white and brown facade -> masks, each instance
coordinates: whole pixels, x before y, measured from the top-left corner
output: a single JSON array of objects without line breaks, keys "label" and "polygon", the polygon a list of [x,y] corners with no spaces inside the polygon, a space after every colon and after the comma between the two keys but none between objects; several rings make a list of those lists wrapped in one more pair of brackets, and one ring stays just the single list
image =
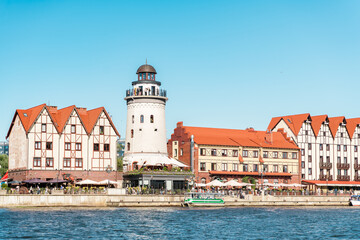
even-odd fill
[{"label": "white and brown facade", "polygon": [[44,104],[25,110],[16,110],[13,120],[9,129],[7,137],[9,141],[9,178],[17,180],[22,180],[34,178],[48,179],[61,178],[63,174],[69,174],[78,179],[84,179],[89,178],[93,180],[100,180],[109,179],[118,180],[117,167],[117,159],[116,155],[117,149],[116,142],[119,135],[111,119],[106,111],[103,107],[91,110],[74,106],[70,106],[62,109]]},{"label": "white and brown facade", "polygon": [[360,166],[358,162],[359,157],[360,139],[360,118],[347,119],[344,117],[328,117],[327,115],[313,116],[309,114],[300,114],[272,118],[267,130],[274,131],[283,131],[287,133],[298,146],[301,150],[301,171],[302,179],[306,181],[311,181],[318,184],[322,181],[330,182],[336,186],[360,185],[360,178],[359,174]]}]

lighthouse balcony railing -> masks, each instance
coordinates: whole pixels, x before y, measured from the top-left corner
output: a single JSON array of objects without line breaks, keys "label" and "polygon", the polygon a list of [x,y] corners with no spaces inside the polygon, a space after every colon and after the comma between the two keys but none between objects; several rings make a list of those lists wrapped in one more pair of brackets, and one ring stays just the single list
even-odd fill
[{"label": "lighthouse balcony railing", "polygon": [[127,91],[126,89],[126,97],[135,96],[154,96],[167,97],[167,93],[166,90],[161,90],[163,89],[153,91],[149,90],[132,89],[128,89]]}]

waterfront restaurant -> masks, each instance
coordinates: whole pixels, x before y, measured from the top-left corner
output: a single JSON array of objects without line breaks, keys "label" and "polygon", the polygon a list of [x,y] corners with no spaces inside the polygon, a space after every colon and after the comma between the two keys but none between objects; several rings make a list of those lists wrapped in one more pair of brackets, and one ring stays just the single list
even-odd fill
[{"label": "waterfront restaurant", "polygon": [[277,132],[273,133],[262,131],[257,131],[251,128],[245,130],[229,129],[194,127],[183,126],[183,122],[179,122],[168,142],[168,148],[169,156],[178,160],[190,166],[195,175],[195,182],[205,184],[215,179],[219,179],[224,182],[234,179],[240,181],[245,177],[252,178],[259,183],[267,182],[277,184],[283,183],[287,184],[300,183],[300,171],[299,149],[296,145],[284,132]]}]

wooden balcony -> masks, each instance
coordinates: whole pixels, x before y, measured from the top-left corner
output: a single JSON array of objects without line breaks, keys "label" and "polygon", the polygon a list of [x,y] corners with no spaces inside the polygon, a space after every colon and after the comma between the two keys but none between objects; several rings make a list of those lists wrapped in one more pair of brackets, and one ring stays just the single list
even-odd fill
[{"label": "wooden balcony", "polygon": [[334,180],[333,179],[332,175],[329,175],[327,180],[327,175],[321,174],[319,176],[319,180],[326,181],[326,180],[330,181]]},{"label": "wooden balcony", "polygon": [[320,162],[320,169],[331,169],[332,167],[332,163],[328,162]]},{"label": "wooden balcony", "polygon": [[350,181],[350,176],[348,175],[338,175],[337,178],[338,181]]},{"label": "wooden balcony", "polygon": [[337,169],[349,169],[350,168],[350,164],[346,163],[337,163]]},{"label": "wooden balcony", "polygon": [[360,170],[360,164],[355,163],[354,166],[355,171],[356,170]]},{"label": "wooden balcony", "polygon": [[355,175],[354,177],[354,181],[360,181],[360,176],[359,175]]}]

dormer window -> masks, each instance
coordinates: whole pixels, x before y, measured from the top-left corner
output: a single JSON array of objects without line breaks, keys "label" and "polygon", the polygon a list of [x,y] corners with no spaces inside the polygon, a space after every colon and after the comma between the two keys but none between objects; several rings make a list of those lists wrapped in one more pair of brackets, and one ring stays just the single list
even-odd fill
[{"label": "dormer window", "polygon": [[144,123],[144,115],[141,115],[140,118],[140,123]]},{"label": "dormer window", "polygon": [[28,117],[27,113],[23,113],[24,116],[27,117]]},{"label": "dormer window", "polygon": [[154,116],[152,114],[150,117],[150,123],[154,123]]}]

